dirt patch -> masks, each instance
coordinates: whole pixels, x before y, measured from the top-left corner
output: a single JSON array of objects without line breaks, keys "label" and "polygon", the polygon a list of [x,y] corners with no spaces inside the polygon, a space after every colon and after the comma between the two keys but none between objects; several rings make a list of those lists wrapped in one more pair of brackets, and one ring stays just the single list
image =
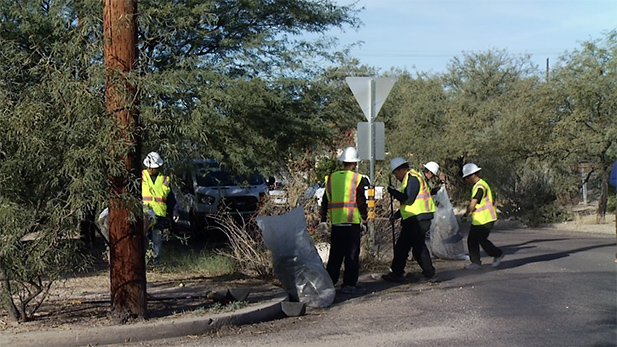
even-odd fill
[{"label": "dirt patch", "polygon": [[[147,298],[148,321],[175,318],[185,318],[230,311],[262,302],[275,296],[280,290],[270,282],[241,276],[242,275],[213,277],[189,277],[179,274],[164,274],[148,273]],[[110,326],[119,324],[111,315],[109,271],[100,271],[93,274],[67,279],[54,285],[48,298],[34,315],[33,320],[22,323],[15,323],[9,320],[4,311],[0,311],[0,333],[18,333],[56,329],[74,329]],[[250,294],[244,302],[230,302],[225,296],[228,288],[251,288]],[[125,324],[134,324],[143,320],[135,320]]]},{"label": "dirt patch", "polygon": [[607,214],[604,221],[597,223],[595,212],[594,214],[577,214],[574,221],[559,223],[548,224],[543,227],[548,228],[569,231],[606,234],[616,234],[615,215],[613,214]]}]

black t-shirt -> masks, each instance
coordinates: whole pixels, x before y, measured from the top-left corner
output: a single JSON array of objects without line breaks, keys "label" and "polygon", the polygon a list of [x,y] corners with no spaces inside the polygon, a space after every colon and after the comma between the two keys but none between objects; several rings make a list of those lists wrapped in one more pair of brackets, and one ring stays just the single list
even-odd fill
[{"label": "black t-shirt", "polygon": [[473,197],[472,199],[477,199],[478,201],[482,201],[482,200],[485,195],[484,189],[482,188],[478,188],[476,193]]}]

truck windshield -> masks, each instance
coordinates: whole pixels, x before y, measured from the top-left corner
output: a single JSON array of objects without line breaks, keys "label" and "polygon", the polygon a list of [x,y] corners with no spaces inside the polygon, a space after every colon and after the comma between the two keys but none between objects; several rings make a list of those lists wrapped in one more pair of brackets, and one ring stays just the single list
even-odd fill
[{"label": "truck windshield", "polygon": [[254,185],[260,185],[265,183],[265,180],[263,176],[259,174],[241,175],[232,174],[219,166],[214,164],[197,164],[196,177],[198,186],[208,187],[213,186],[231,186]]}]

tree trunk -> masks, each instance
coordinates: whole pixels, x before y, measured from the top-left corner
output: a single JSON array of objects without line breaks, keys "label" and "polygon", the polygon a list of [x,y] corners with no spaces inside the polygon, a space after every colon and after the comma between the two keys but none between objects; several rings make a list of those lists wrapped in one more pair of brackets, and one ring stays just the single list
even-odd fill
[{"label": "tree trunk", "polygon": [[[129,318],[146,316],[146,291],[144,235],[142,229],[142,218],[131,215],[131,211],[142,211],[136,205],[136,201],[141,201],[141,193],[136,185],[130,184],[140,178],[141,138],[139,132],[139,119],[136,107],[136,90],[128,79],[128,73],[134,66],[137,61],[137,27],[136,22],[137,0],[104,0],[103,14],[104,46],[106,77],[105,95],[107,112],[114,118],[120,130],[112,142],[120,148],[110,148],[109,152],[117,156],[117,160],[123,162],[126,170],[124,174],[109,178],[112,196],[110,200],[109,214],[110,232],[110,278],[112,313],[119,319],[124,321]],[[128,152],[123,146],[128,146]]]},{"label": "tree trunk", "polygon": [[5,270],[6,269],[0,268],[0,302],[4,308],[7,310],[9,318],[15,321],[21,321],[22,317],[16,307],[12,298],[10,282]]},{"label": "tree trunk", "polygon": [[596,213],[596,223],[600,223],[605,221],[608,199],[608,188],[609,170],[611,169],[605,166],[601,175],[601,194]]}]

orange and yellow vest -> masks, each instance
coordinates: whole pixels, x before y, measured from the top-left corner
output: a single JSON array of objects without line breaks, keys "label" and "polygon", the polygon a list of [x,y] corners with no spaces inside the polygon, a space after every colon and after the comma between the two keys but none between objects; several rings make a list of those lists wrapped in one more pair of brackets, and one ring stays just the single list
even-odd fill
[{"label": "orange and yellow vest", "polygon": [[410,217],[425,213],[435,212],[435,204],[433,200],[428,186],[421,174],[414,170],[409,170],[403,180],[400,189],[404,194],[410,178],[413,177],[419,181],[419,190],[415,200],[412,204],[402,204],[400,210],[402,219],[404,220]]},{"label": "orange and yellow vest", "polygon": [[361,224],[361,217],[356,200],[356,192],[363,175],[347,170],[342,171],[337,171],[326,177],[326,192],[328,200],[328,212],[330,220],[333,225],[350,223],[353,224]]},{"label": "orange and yellow vest", "polygon": [[159,172],[155,182],[153,182],[147,170],[142,170],[142,201],[145,207],[151,208],[157,216],[165,217],[167,214],[167,209],[166,200],[171,190],[169,185],[169,181],[168,177]]},{"label": "orange and yellow vest", "polygon": [[483,179],[479,179],[475,184],[472,190],[472,200],[475,196],[479,188],[483,189],[485,193],[484,196],[475,207],[475,209],[472,213],[472,225],[483,225],[491,222],[497,220],[496,210],[495,210],[492,192],[490,188],[487,183]]}]

